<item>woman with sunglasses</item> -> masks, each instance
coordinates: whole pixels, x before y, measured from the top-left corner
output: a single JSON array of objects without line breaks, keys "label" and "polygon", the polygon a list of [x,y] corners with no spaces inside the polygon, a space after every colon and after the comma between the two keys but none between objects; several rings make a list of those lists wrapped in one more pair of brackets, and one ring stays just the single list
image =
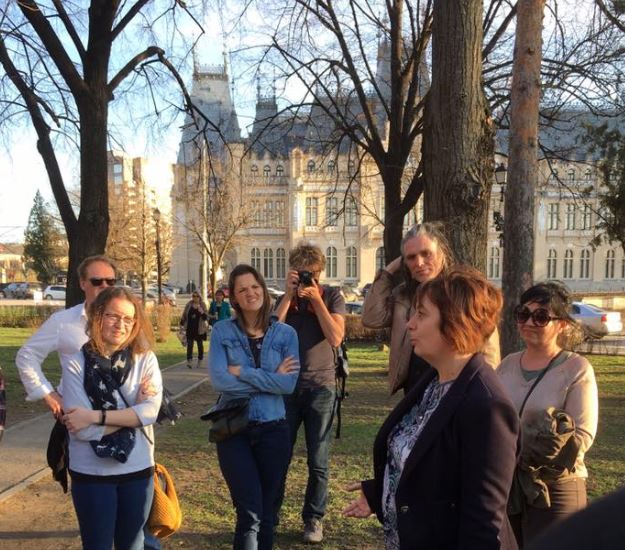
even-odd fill
[{"label": "woman with sunglasses", "polygon": [[[526,347],[523,351],[508,355],[502,362],[497,371],[521,418],[521,423],[526,435],[536,429],[536,422],[546,413],[552,415],[554,411],[566,413],[574,425],[573,441],[577,454],[572,456],[573,467],[554,480],[552,474],[558,444],[555,438],[545,446],[544,456],[533,452],[531,461],[542,487],[546,488],[547,498],[528,497],[525,491],[516,506],[509,507],[513,527],[521,549],[545,528],[586,505],[586,479],[588,474],[584,461],[585,454],[592,444],[596,433],[598,417],[597,387],[593,369],[586,358],[562,349],[561,341],[576,322],[569,315],[570,301],[568,290],[560,283],[548,282],[535,285],[524,292],[515,311],[517,325]],[[521,480],[521,465],[529,463],[529,445],[521,456],[516,478]]]},{"label": "woman with sunglasses", "polygon": [[144,548],[144,526],[148,518],[153,497],[154,437],[152,426],[157,418],[162,396],[162,380],[157,360],[151,349],[152,329],[138,300],[125,288],[117,287],[104,289],[89,306],[87,321],[88,341],[78,353],[62,358],[63,421],[69,432],[69,468],[72,497],[79,525],[83,548],[91,550],[118,549],[139,550]]},{"label": "woman with sunglasses", "polygon": [[208,318],[206,305],[202,300],[198,291],[192,292],[192,298],[186,305],[180,320],[180,326],[185,330],[187,345],[187,367],[192,369],[193,351],[194,343],[197,343],[198,354],[196,367],[199,367],[204,357],[204,348],[203,343],[207,337],[207,324]]}]

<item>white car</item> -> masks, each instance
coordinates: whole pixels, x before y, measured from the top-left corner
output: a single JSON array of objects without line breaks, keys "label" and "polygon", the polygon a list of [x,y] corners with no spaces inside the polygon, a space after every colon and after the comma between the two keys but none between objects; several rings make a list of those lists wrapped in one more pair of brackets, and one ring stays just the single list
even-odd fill
[{"label": "white car", "polygon": [[49,300],[66,300],[66,287],[61,285],[50,285],[43,290],[43,295],[44,299]]},{"label": "white car", "polygon": [[571,306],[571,315],[582,327],[586,336],[592,338],[601,338],[609,334],[619,333],[623,331],[623,326],[620,312],[612,311],[606,311],[594,305],[581,302],[573,302]]}]

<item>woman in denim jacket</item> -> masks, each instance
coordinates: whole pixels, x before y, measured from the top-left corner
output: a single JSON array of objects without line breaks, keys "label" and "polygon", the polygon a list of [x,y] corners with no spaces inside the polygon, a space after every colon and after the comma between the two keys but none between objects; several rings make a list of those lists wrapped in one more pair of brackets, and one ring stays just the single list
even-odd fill
[{"label": "woman in denim jacket", "polygon": [[233,548],[237,550],[270,550],[273,544],[273,514],[274,504],[287,469],[289,456],[289,437],[282,395],[293,393],[299,372],[298,342],[296,332],[289,326],[270,318],[271,304],[266,285],[261,275],[252,266],[240,264],[234,268],[229,279],[230,301],[236,312],[236,318],[217,322],[212,331],[209,356],[209,370],[212,385],[224,402],[241,397],[249,397],[249,425],[244,431],[216,444],[221,471],[229,488],[237,516]]}]

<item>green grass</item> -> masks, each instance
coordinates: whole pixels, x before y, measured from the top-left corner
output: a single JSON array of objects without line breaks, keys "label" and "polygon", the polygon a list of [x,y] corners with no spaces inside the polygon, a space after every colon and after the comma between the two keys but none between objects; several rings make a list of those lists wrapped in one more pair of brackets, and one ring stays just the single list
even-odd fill
[{"label": "green grass", "polygon": [[[29,328],[6,328],[0,327],[0,365],[5,376],[7,396],[7,426],[45,412],[47,408],[41,401],[35,402],[29,402],[24,399],[26,395],[20,380],[15,364],[15,357],[18,350],[35,329]],[[184,360],[186,353],[173,332],[165,343],[157,343],[155,350],[162,368]],[[43,364],[43,373],[53,385],[57,384],[60,378],[60,366],[57,353],[51,353]]]}]

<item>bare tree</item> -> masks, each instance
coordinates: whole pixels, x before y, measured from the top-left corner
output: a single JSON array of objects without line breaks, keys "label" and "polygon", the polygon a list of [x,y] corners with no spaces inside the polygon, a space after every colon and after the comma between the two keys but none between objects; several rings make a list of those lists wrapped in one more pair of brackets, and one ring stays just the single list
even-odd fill
[{"label": "bare tree", "polygon": [[520,348],[521,342],[514,318],[514,309],[522,292],[532,284],[534,267],[534,200],[538,177],[538,129],[541,87],[542,29],[545,0],[520,0],[517,6],[517,19],[511,99],[510,135],[508,174],[504,215],[504,248],[502,285],[504,292],[504,310],[502,326],[502,353],[506,355]]},{"label": "bare tree", "polygon": [[[72,305],[84,299],[76,277],[76,267],[85,256],[104,252],[109,226],[107,186],[107,149],[109,108],[114,99],[143,78],[148,83],[160,73],[169,75],[181,85],[182,81],[163,49],[155,45],[136,46],[138,41],[154,40],[153,34],[145,29],[162,16],[174,20],[180,10],[189,15],[184,2],[173,0],[164,3],[160,12],[152,0],[125,2],[118,0],[91,0],[87,9],[74,2],[22,0],[4,4],[0,11],[0,62],[6,74],[2,77],[0,94],[5,122],[28,117],[37,134],[37,146],[46,168],[52,189],[69,240],[69,259],[67,304]],[[58,158],[59,137],[66,137],[80,153],[80,209],[78,217],[72,208]],[[126,61],[118,65],[111,62],[114,48],[124,52]],[[128,38],[134,25],[141,25],[143,31],[133,44]],[[150,98],[155,101],[155,88],[151,88]]]},{"label": "bare tree", "polygon": [[213,297],[216,289],[217,275],[227,255],[243,237],[240,232],[251,224],[254,212],[245,199],[240,171],[242,159],[242,146],[233,144],[228,147],[216,148],[222,155],[218,155],[203,142],[195,142],[200,149],[195,163],[177,165],[176,181],[174,199],[184,204],[183,215],[175,221],[191,235],[201,253],[208,280],[202,281],[202,295],[205,299],[207,282]]}]

